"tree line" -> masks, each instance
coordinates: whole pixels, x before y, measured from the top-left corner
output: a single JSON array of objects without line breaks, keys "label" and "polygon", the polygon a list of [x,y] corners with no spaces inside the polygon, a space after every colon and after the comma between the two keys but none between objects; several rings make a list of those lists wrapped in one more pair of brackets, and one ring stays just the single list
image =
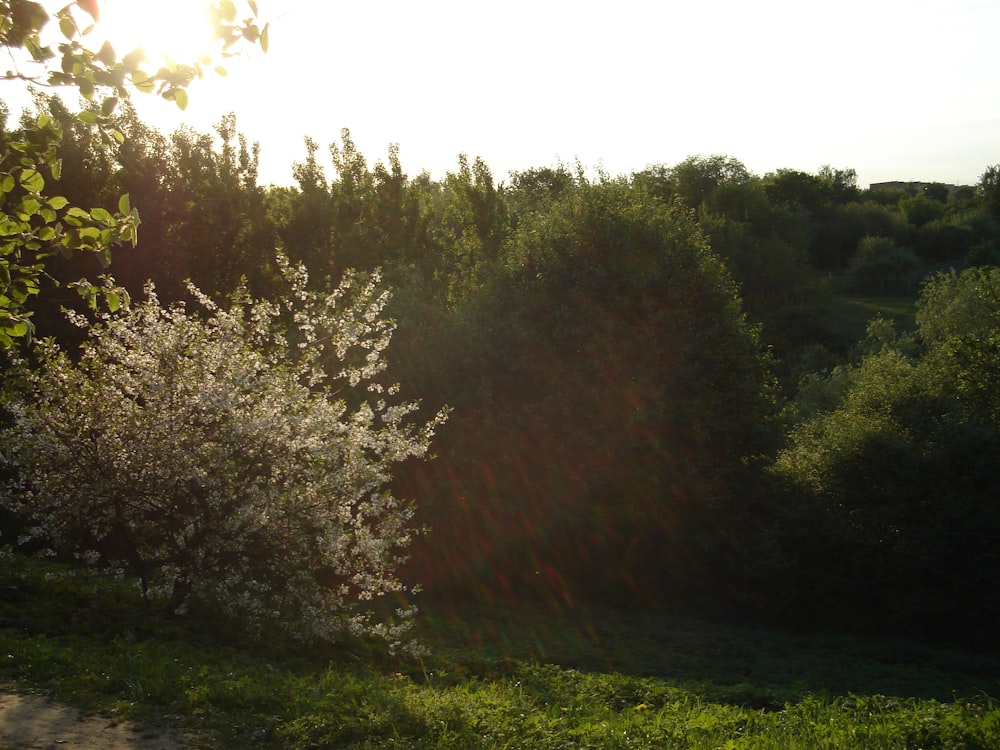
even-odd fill
[{"label": "tree line", "polygon": [[[993,545],[1000,523],[992,493],[1000,411],[997,403],[1000,217],[997,168],[989,166],[976,187],[863,191],[851,169],[786,170],[756,176],[732,156],[700,156],[622,176],[589,176],[577,165],[540,166],[497,180],[483,159],[463,156],[442,179],[404,174],[396,147],[372,165],[343,130],[328,149],[334,172],[322,168],[319,141],[307,138],[290,187],[260,185],[257,146],[240,135],[236,116],[226,116],[209,135],[185,129],[166,136],[142,123],[125,101],[110,115],[123,140],[103,138],[56,98],[40,97],[21,123],[4,123],[5,144],[43,113],[62,130],[60,191],[75,206],[115,205],[126,193],[142,219],[134,248],[115,249],[109,268],[117,283],[139,298],[148,279],[166,304],[190,299],[186,281],[220,298],[245,285],[248,294],[267,296],[282,280],[274,248],[308,269],[313,291],[334,289],[349,270],[380,272],[392,294],[384,309],[397,325],[385,372],[430,420],[445,403],[453,411],[434,439],[435,461],[404,461],[393,476],[394,494],[416,500],[414,524],[429,530],[415,540],[404,574],[434,595],[483,599],[538,597],[567,604],[607,602],[809,627],[832,625],[989,637],[997,620]],[[75,254],[49,261],[50,289],[26,302],[39,333],[72,344],[80,338],[58,309],[79,304],[68,283],[103,272],[93,257]],[[862,339],[847,337],[830,323],[837,294],[889,292],[918,298],[913,328],[899,331],[877,319]]]}]

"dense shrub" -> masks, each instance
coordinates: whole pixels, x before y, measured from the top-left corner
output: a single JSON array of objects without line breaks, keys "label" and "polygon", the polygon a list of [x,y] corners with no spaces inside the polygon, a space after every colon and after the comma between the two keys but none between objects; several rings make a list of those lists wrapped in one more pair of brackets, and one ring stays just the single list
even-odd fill
[{"label": "dense shrub", "polygon": [[196,311],[179,304],[163,308],[150,286],[143,302],[100,315],[88,328],[88,340],[77,358],[50,342],[39,347],[37,367],[18,362],[20,390],[8,404],[15,418],[3,441],[3,458],[20,470],[2,496],[2,504],[31,520],[29,535],[51,552],[137,575],[147,596],[178,610],[199,601],[259,627],[273,622],[305,638],[332,639],[344,632],[377,632],[396,642],[399,623],[377,622],[366,603],[405,588],[395,572],[410,537],[412,508],[386,490],[394,464],[425,454],[440,415],[421,425],[411,423],[416,403],[401,401],[378,381],[394,325],[381,315],[388,294],[378,290],[378,277],[348,276],[331,294],[308,292],[306,270],[282,263],[288,291],[277,303],[251,298],[244,289],[222,308],[192,287]]},{"label": "dense shrub", "polygon": [[882,338],[856,365],[836,369],[829,375],[830,394],[839,389],[840,401],[818,410],[791,432],[789,447],[778,456],[776,470],[796,488],[792,495],[796,506],[824,516],[823,543],[815,542],[796,562],[808,597],[820,597],[826,622],[858,623],[995,639],[1000,597],[994,572],[1000,563],[994,540],[1000,532],[1000,516],[995,499],[1000,476],[996,461],[996,446],[1000,438],[1000,269],[971,268],[961,274],[941,273],[926,284],[917,305],[917,337]]}]

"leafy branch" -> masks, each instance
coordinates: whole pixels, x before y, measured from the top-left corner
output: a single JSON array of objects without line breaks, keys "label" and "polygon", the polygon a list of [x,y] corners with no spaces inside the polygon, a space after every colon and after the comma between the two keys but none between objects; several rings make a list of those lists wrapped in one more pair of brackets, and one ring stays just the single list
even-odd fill
[{"label": "leafy branch", "polygon": [[[65,197],[51,192],[52,183],[59,180],[61,165],[58,153],[63,133],[50,116],[42,115],[3,145],[0,154],[0,348],[9,348],[17,338],[30,338],[34,329],[25,303],[39,292],[46,258],[58,253],[93,252],[105,267],[110,263],[112,247],[137,242],[140,220],[127,195],[120,197],[117,211],[72,206]],[[154,93],[184,109],[188,103],[187,87],[203,76],[205,66],[212,64],[214,55],[205,55],[189,63],[168,62],[154,70],[140,47],[122,56],[105,40],[95,52],[86,43],[101,15],[96,0],[76,0],[52,14],[34,0],[0,0],[0,45],[8,50],[14,68],[0,75],[0,80],[25,82],[40,86],[77,89],[82,97],[96,106],[78,114],[81,123],[98,128],[104,137],[122,143],[125,136],[113,126],[112,116],[119,102],[133,89],[146,93]],[[258,8],[255,0],[245,0],[251,14],[241,20],[233,0],[213,0],[207,5],[220,58],[229,57],[240,42],[258,44],[266,52],[268,45],[268,26],[257,25]],[[44,30],[54,20],[63,39],[54,49],[43,37]],[[22,72],[17,63],[19,56],[32,72]],[[92,22],[81,24],[77,11]],[[225,73],[221,63],[214,70]]]}]

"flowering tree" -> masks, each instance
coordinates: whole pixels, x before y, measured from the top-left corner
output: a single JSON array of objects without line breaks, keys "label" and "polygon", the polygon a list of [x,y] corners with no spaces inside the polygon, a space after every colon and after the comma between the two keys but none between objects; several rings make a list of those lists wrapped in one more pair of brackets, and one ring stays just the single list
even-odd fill
[{"label": "flowering tree", "polygon": [[345,632],[377,633],[397,645],[408,611],[390,622],[376,621],[369,603],[403,587],[395,572],[410,537],[412,509],[386,489],[394,463],[425,456],[434,430],[445,413],[414,425],[416,403],[396,399],[397,389],[378,383],[394,324],[381,316],[388,292],[379,291],[379,276],[350,275],[330,294],[309,291],[306,270],[280,259],[288,291],[277,303],[253,298],[243,288],[222,307],[191,287],[198,314],[181,304],[164,308],[150,286],[144,302],[133,304],[111,290],[103,295],[115,310],[102,313],[95,324],[75,317],[89,332],[78,362],[51,342],[38,345],[39,367],[20,366],[21,397],[13,399],[14,423],[3,444],[4,458],[19,469],[17,481],[6,489],[2,502],[31,520],[29,535],[45,541],[47,550],[137,575],[145,596],[181,611],[193,601],[207,602],[256,626],[274,622],[305,638],[330,640]]}]

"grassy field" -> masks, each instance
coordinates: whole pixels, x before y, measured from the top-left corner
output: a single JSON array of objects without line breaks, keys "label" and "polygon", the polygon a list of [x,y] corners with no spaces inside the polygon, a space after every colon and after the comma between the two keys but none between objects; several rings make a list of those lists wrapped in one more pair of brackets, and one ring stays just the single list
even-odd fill
[{"label": "grassy field", "polygon": [[856,341],[864,336],[869,322],[878,315],[894,322],[897,331],[912,331],[915,327],[914,315],[916,295],[907,297],[879,296],[838,296],[834,298],[829,321],[831,332],[843,340]]},{"label": "grassy field", "polygon": [[420,618],[419,635],[429,652],[423,657],[389,658],[362,641],[314,650],[279,641],[261,645],[210,622],[153,618],[126,584],[72,574],[61,568],[15,557],[0,561],[0,679],[15,680],[19,689],[44,693],[85,709],[157,724],[185,732],[194,747],[217,748],[918,748],[999,748],[1000,740],[1000,676],[1000,654],[967,652],[908,641],[828,635],[794,636],[645,614],[579,612],[545,607],[431,609]]}]

